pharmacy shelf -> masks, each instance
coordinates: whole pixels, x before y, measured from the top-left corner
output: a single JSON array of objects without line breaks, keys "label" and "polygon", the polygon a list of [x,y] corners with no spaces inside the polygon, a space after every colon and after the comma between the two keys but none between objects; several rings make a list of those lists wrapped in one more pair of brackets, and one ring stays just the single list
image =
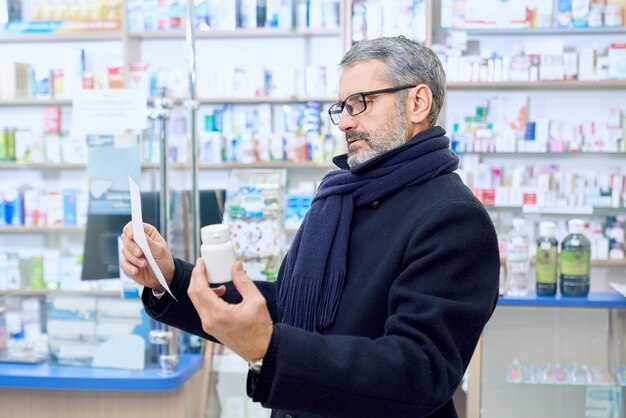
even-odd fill
[{"label": "pharmacy shelf", "polygon": [[76,170],[74,169],[83,170],[86,168],[86,164],[80,163],[34,163],[12,162],[8,162],[0,162],[0,170],[28,169],[57,170]]},{"label": "pharmacy shelf", "polygon": [[53,33],[14,33],[0,32],[0,43],[29,43],[52,42],[76,42],[99,41],[120,41],[123,37],[122,32],[118,31],[95,31],[93,32]]},{"label": "pharmacy shelf", "polygon": [[523,297],[500,296],[498,302],[498,306],[535,306],[558,307],[604,308],[626,308],[626,297],[616,291],[590,292],[588,297],[564,297],[559,294],[553,297],[545,296],[537,296],[535,292],[531,291],[527,296]]},{"label": "pharmacy shelf", "polygon": [[0,234],[20,234],[43,233],[58,233],[62,234],[73,233],[85,233],[85,227],[25,227],[17,226],[9,227],[5,226],[0,228]]},{"label": "pharmacy shelf", "polygon": [[[591,259],[591,266],[606,267],[626,267],[626,259],[616,259],[612,260],[610,259],[603,260],[595,259]],[[506,265],[506,257],[500,257],[500,261],[501,265]],[[530,262],[533,266],[535,263],[535,258],[533,257]]]},{"label": "pharmacy shelf", "polygon": [[566,90],[575,89],[626,89],[626,80],[600,80],[598,81],[539,81],[535,82],[517,81],[489,82],[449,82],[447,85],[448,90],[481,90],[492,89],[515,90],[521,89],[542,90],[554,90],[562,89]]},{"label": "pharmacy shelf", "polygon": [[204,163],[199,165],[199,169],[212,169],[235,168],[243,168],[256,169],[260,168],[275,169],[326,169],[337,168],[332,162],[321,162],[319,163],[307,161],[303,162],[283,161],[271,161],[269,162],[243,163],[220,163],[210,164]]},{"label": "pharmacy shelf", "polygon": [[[289,169],[331,169],[337,167],[331,162],[318,162],[304,161],[300,162],[288,161],[270,161],[266,162],[246,163],[202,163],[198,166],[200,170],[231,169],[278,169],[282,168]],[[87,164],[73,163],[33,163],[11,162],[0,162],[0,170],[29,169],[54,170],[84,170]],[[187,170],[191,169],[191,164],[187,163],[170,163],[168,168],[178,170]],[[142,163],[142,169],[160,169],[160,163]]]},{"label": "pharmacy shelf", "polygon": [[[200,104],[283,104],[290,103],[323,102],[331,103],[337,101],[337,97],[325,96],[314,96],[310,97],[300,96],[293,96],[289,97],[260,97],[238,98],[229,97],[213,98],[201,98],[196,101]],[[18,98],[14,99],[0,99],[0,107],[43,106],[68,106],[72,105],[72,99],[47,99],[25,98],[23,99]],[[168,98],[173,105],[181,105],[190,99],[181,98]],[[153,104],[156,99],[152,97],[147,99],[149,104]]]},{"label": "pharmacy shelf", "polygon": [[597,157],[607,157],[620,158],[626,156],[626,152],[597,152],[592,152],[457,152],[457,156],[472,155],[476,155],[484,157],[527,157],[540,158],[545,157],[549,158],[558,157],[576,158]]},{"label": "pharmacy shelf", "polygon": [[611,384],[591,383],[580,383],[558,382],[512,382],[508,381],[505,383],[516,385],[541,386],[549,386],[568,387],[575,388],[598,387],[622,387],[626,385]]},{"label": "pharmacy shelf", "polygon": [[121,290],[107,290],[97,289],[81,290],[59,289],[32,289],[27,288],[23,289],[0,290],[0,296],[42,296],[55,295],[90,296],[117,297],[121,297]]},{"label": "pharmacy shelf", "polygon": [[68,106],[72,104],[72,99],[45,99],[27,98],[23,99],[17,98],[15,99],[0,99],[0,106],[4,107],[7,106],[13,107],[28,106]]},{"label": "pharmacy shelf", "polygon": [[[332,162],[321,162],[319,163],[307,161],[300,162],[288,161],[269,161],[267,162],[245,163],[201,163],[197,166],[200,170],[233,169],[283,169],[330,169],[336,167]],[[173,169],[186,170],[191,168],[190,163],[170,163],[169,168]],[[148,169],[159,169],[160,165],[157,163],[143,163],[141,168]]]},{"label": "pharmacy shelf", "polygon": [[617,214],[626,212],[626,208],[623,207],[619,208],[601,208],[599,207],[595,208],[587,206],[582,207],[560,208],[562,207],[554,208],[544,208],[528,205],[522,206],[485,206],[486,210],[507,211],[513,211],[522,212],[525,214],[545,214],[559,216],[584,216],[595,215],[600,216]]},{"label": "pharmacy shelf", "polygon": [[201,98],[197,100],[201,104],[274,104],[297,103],[304,103],[313,101],[318,102],[326,102],[333,103],[337,101],[337,97],[325,96],[313,96],[309,97],[301,96],[293,96],[291,97],[260,97],[238,98],[229,97],[217,98]]},{"label": "pharmacy shelf", "polygon": [[[195,31],[196,39],[213,39],[236,38],[275,38],[306,37],[339,36],[341,32],[340,28],[322,29],[297,29],[260,28],[256,29],[241,29],[227,30]],[[128,37],[132,39],[144,40],[185,39],[185,31],[155,31],[133,32],[128,33]]]},{"label": "pharmacy shelf", "polygon": [[604,34],[609,35],[622,34],[626,34],[626,27],[622,26],[616,27],[579,28],[465,28],[436,28],[435,31],[440,32],[466,32],[468,36],[528,36],[555,35],[559,36],[570,35],[579,35]]}]

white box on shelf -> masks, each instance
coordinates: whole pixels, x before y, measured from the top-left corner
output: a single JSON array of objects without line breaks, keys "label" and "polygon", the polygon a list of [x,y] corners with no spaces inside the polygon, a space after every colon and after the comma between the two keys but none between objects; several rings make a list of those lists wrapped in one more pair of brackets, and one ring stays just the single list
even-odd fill
[{"label": "white box on shelf", "polygon": [[621,80],[626,79],[626,44],[620,44],[619,47],[613,45],[608,51],[608,63],[609,67],[608,72],[608,79],[614,79]]},{"label": "white box on shelf", "polygon": [[579,50],[579,58],[578,75],[578,79],[587,81],[596,80],[596,63],[597,57],[595,48],[591,47],[580,47]]}]

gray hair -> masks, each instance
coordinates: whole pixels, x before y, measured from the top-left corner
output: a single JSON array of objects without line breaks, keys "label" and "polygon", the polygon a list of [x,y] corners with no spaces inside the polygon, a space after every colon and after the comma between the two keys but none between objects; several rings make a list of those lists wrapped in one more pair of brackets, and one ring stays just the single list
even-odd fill
[{"label": "gray hair", "polygon": [[[402,36],[397,37],[385,37],[361,41],[357,43],[348,51],[339,64],[342,69],[365,61],[376,60],[384,62],[387,66],[382,75],[382,80],[393,86],[426,84],[432,92],[433,98],[430,112],[428,116],[428,122],[431,127],[435,125],[439,114],[444,105],[446,90],[446,76],[442,65],[436,54],[431,49]],[[404,104],[408,96],[408,91],[404,90],[398,93],[398,104]]]}]

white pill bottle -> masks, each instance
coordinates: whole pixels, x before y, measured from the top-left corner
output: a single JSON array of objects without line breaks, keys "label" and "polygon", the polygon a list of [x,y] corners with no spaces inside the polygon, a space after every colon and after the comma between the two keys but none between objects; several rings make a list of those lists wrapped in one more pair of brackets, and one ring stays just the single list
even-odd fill
[{"label": "white pill bottle", "polygon": [[231,273],[231,269],[236,257],[232,241],[230,239],[230,235],[228,226],[223,224],[212,224],[201,228],[201,238],[202,242],[201,249],[201,256],[205,264],[209,283],[216,284],[228,282],[232,280]]}]

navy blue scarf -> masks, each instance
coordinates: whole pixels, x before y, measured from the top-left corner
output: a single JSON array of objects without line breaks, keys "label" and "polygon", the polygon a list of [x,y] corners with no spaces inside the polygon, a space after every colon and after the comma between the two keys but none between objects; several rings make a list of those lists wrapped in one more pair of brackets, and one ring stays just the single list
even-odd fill
[{"label": "navy blue scarf", "polygon": [[[282,322],[310,331],[319,332],[332,324],[339,302],[346,273],[347,249],[350,236],[350,227],[354,207],[361,207],[395,193],[401,189],[421,183],[442,174],[454,171],[458,165],[458,158],[449,150],[449,141],[441,127],[435,127],[419,133],[405,144],[349,169],[330,171],[323,179],[310,209],[296,235],[286,258],[279,293],[279,306],[283,314]],[[346,155],[341,155],[334,160],[347,159]]]}]

